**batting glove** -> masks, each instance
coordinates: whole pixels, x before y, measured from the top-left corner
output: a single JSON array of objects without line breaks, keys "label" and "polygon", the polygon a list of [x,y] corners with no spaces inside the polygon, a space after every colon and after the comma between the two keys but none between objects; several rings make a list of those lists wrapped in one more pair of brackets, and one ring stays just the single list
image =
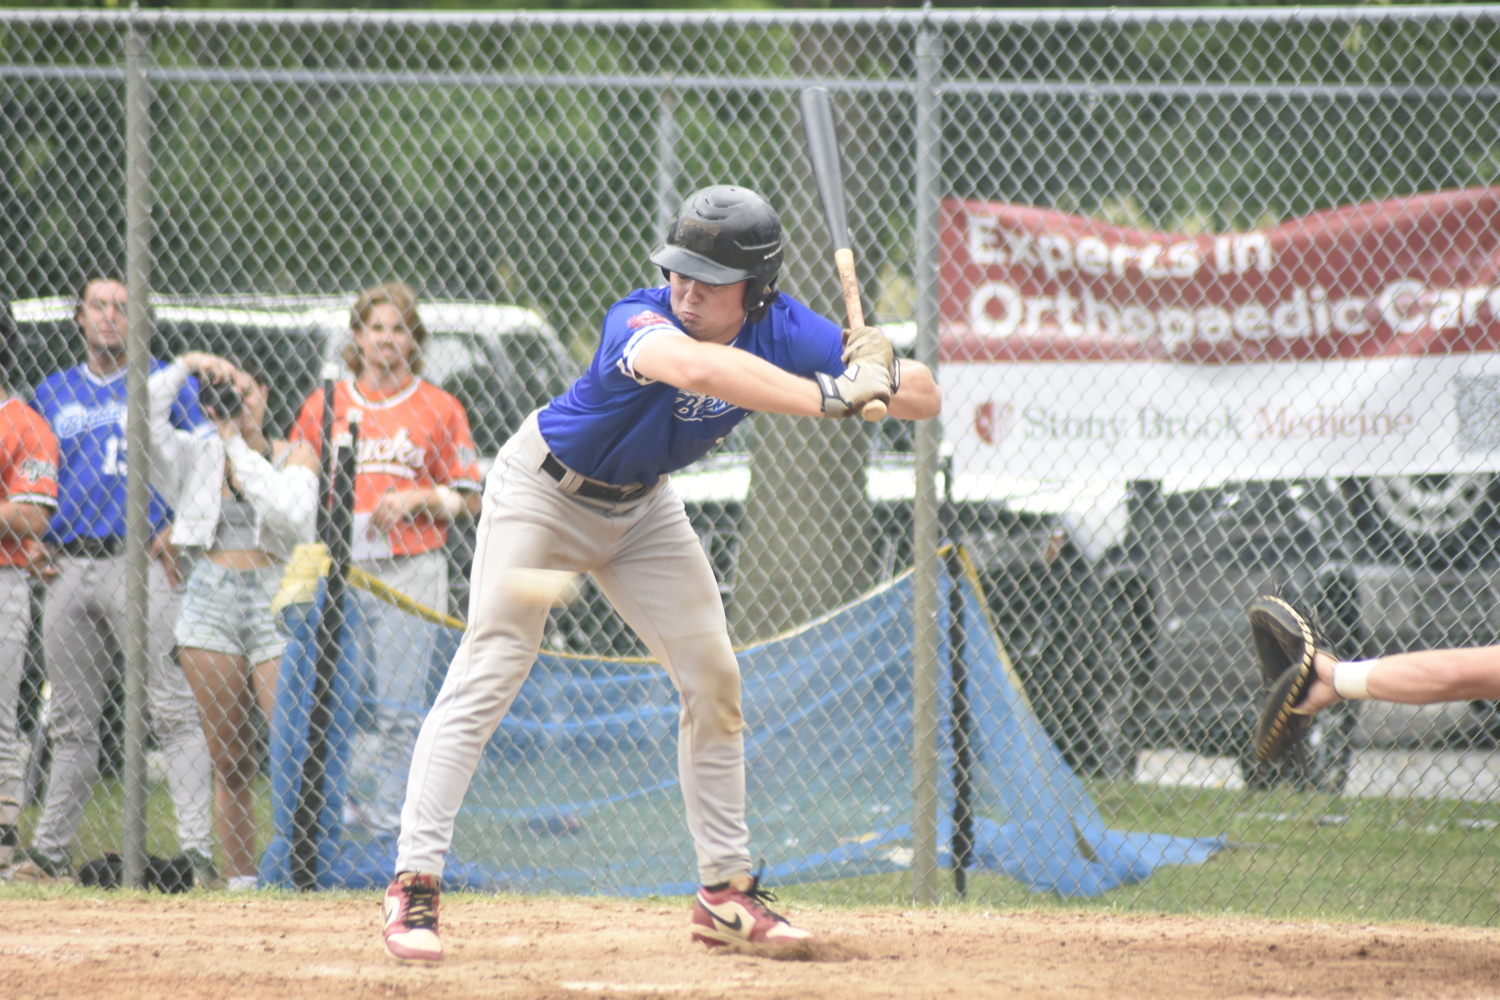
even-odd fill
[{"label": "batting glove", "polygon": [[860,413],[866,403],[877,399],[888,405],[892,391],[889,370],[875,363],[856,363],[848,366],[842,374],[836,377],[823,373],[817,373],[815,378],[822,394],[822,411],[824,416],[841,418]]},{"label": "batting glove", "polygon": [[843,336],[844,349],[843,356],[844,364],[867,363],[880,365],[889,372],[891,380],[891,390],[893,394],[899,389],[900,368],[890,341],[880,327],[866,326],[844,331]]},{"label": "batting glove", "polygon": [[877,364],[891,374],[891,388],[892,394],[900,383],[900,367],[895,359],[895,350],[891,345],[891,339],[878,327],[856,327],[843,333],[844,350],[843,359],[845,364]]}]

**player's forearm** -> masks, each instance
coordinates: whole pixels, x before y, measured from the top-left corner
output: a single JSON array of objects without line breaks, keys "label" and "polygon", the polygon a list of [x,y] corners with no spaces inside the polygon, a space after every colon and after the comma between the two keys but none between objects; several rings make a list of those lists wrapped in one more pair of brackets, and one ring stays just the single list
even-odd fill
[{"label": "player's forearm", "polygon": [[24,502],[0,501],[0,537],[12,540],[21,540],[40,537],[46,530],[50,521],[51,510],[40,504]]},{"label": "player's forearm", "polygon": [[723,345],[671,343],[649,346],[636,361],[636,370],[645,376],[688,391],[700,393],[748,410],[802,416],[821,416],[823,396],[814,381],[793,375],[747,352]]},{"label": "player's forearm", "polygon": [[888,410],[890,416],[905,420],[915,420],[928,419],[939,414],[941,407],[941,392],[929,369],[921,363],[907,359],[898,359],[897,363],[900,367],[900,385],[890,402]]},{"label": "player's forearm", "polygon": [[1500,646],[1431,650],[1392,655],[1379,658],[1369,670],[1366,681],[1370,699],[1410,704],[1428,704],[1441,702],[1500,698]]}]

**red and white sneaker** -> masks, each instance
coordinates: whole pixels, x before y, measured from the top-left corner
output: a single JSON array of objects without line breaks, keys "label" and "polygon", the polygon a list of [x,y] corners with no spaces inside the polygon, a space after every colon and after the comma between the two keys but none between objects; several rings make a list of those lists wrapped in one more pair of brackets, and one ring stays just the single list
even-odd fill
[{"label": "red and white sneaker", "polygon": [[405,963],[437,964],[443,960],[443,949],[438,933],[438,911],[440,891],[440,877],[432,874],[413,872],[400,872],[389,886],[384,901],[384,938],[387,949],[393,957]]},{"label": "red and white sneaker", "polygon": [[701,887],[697,895],[691,919],[692,939],[712,947],[735,943],[780,944],[806,939],[812,936],[809,932],[793,926],[783,917],[769,909],[766,904],[775,901],[775,896],[767,889],[760,888],[758,877],[746,874],[737,877],[721,888]]}]

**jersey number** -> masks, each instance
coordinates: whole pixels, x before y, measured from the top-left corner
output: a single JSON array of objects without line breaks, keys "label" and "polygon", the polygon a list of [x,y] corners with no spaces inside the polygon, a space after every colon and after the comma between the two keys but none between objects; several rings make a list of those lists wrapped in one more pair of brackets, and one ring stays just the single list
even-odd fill
[{"label": "jersey number", "polygon": [[104,475],[123,476],[127,475],[127,462],[125,452],[124,443],[118,435],[109,437],[106,443],[101,472]]}]

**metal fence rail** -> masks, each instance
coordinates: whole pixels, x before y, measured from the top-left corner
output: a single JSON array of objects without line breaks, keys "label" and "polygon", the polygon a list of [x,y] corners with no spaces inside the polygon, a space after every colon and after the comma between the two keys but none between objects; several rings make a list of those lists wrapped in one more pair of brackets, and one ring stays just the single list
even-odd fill
[{"label": "metal fence rail", "polygon": [[[940,377],[946,400],[940,421],[861,427],[757,416],[675,482],[714,567],[746,672],[752,837],[774,871],[829,898],[951,900],[955,825],[977,852],[966,893],[1008,905],[1094,886],[1111,905],[1493,921],[1496,711],[1487,701],[1418,709],[1354,702],[1322,716],[1292,766],[1259,766],[1247,743],[1261,684],[1243,620],[1247,601],[1275,589],[1317,608],[1344,657],[1496,641],[1500,530],[1494,360],[1500,323],[1500,7],[1303,10],[630,14],[0,12],[0,204],[10,228],[0,259],[19,339],[5,383],[28,399],[49,375],[89,361],[75,297],[86,279],[118,276],[157,357],[204,350],[259,369],[268,392],[266,438],[308,436],[324,364],[339,365],[359,290],[407,281],[430,334],[424,378],[463,405],[481,473],[529,412],[563,389],[591,357],[605,309],[631,289],[661,282],[648,260],[683,196],[707,183],[738,182],[769,197],[788,230],[782,289],[842,320],[796,111],[800,91],[822,85],[835,95],[867,312]],[[161,526],[138,493],[126,526],[79,528],[91,507],[53,521],[59,577],[26,582],[30,653],[7,670],[25,748],[20,839],[76,864],[123,847],[133,876],[149,854],[208,851],[221,870],[244,868],[207,829],[208,777],[183,761],[216,758],[223,783],[270,755],[251,787],[258,854],[278,836],[278,709],[247,680],[257,650],[238,649],[228,696],[193,657],[204,636],[175,620],[211,573],[199,552],[186,593],[149,599],[147,535]],[[576,602],[553,612],[531,685],[490,745],[460,822],[457,861],[470,885],[622,892],[685,884],[693,878],[663,719],[672,696],[638,660],[646,650],[590,583]],[[362,632],[334,760],[340,833],[375,868],[389,847],[388,791],[411,733],[389,717],[428,703],[454,638],[360,596]],[[134,559],[131,612],[88,638],[59,624],[85,561]],[[76,834],[41,816],[49,778],[95,753],[103,771]],[[463,615],[474,526],[463,518],[446,533],[442,573],[424,602]],[[188,694],[210,719],[208,748],[170,724]],[[132,539],[104,556],[64,544],[81,532]],[[860,623],[862,647],[819,638],[840,614]],[[1183,853],[1158,856],[1123,833],[1174,834]],[[1078,877],[1069,889],[1032,872],[1047,857]],[[62,427],[64,479],[95,458],[69,451],[73,425]],[[973,804],[964,804],[954,762],[972,753]],[[132,438],[128,467],[141,482],[146,439]],[[366,554],[377,577],[416,565]],[[1114,851],[1151,877],[1116,879]],[[242,713],[242,754],[219,746]],[[175,624],[175,654],[147,633]],[[972,733],[953,735],[966,698]]]}]

